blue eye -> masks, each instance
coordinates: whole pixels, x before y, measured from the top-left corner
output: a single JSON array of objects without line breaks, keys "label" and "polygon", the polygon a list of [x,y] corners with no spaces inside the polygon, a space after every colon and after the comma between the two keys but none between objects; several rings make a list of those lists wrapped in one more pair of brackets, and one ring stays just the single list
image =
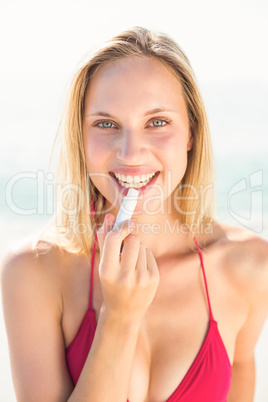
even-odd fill
[{"label": "blue eye", "polygon": [[168,122],[162,119],[154,119],[150,124],[150,126],[156,127],[160,127],[166,125],[167,123]]},{"label": "blue eye", "polygon": [[112,126],[116,127],[115,126],[112,122],[107,121],[103,121],[99,123],[98,122],[98,126],[100,126],[102,128],[112,128]]}]

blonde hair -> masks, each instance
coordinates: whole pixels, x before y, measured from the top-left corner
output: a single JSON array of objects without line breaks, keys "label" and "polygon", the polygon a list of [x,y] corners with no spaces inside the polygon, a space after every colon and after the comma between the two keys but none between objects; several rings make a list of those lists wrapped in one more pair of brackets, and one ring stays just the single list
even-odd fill
[{"label": "blonde hair", "polygon": [[[76,253],[88,254],[92,245],[94,231],[96,227],[98,214],[102,212],[105,204],[105,199],[92,182],[87,173],[82,132],[83,115],[86,91],[91,79],[101,66],[106,63],[127,57],[152,57],[161,62],[175,74],[180,82],[188,111],[189,123],[193,139],[193,147],[188,153],[188,160],[186,172],[177,189],[177,198],[180,199],[181,223],[197,228],[212,220],[214,204],[213,175],[213,169],[211,143],[205,108],[189,61],[185,54],[175,41],[163,33],[154,33],[142,27],[135,27],[117,35],[84,61],[79,68],[72,81],[66,109],[59,130],[63,136],[58,168],[57,182],[61,184],[65,190],[62,194],[62,202],[58,207],[52,232],[53,242],[63,248]],[[90,207],[95,201],[95,217],[91,212]],[[202,200],[195,193],[197,188],[202,192]]]}]

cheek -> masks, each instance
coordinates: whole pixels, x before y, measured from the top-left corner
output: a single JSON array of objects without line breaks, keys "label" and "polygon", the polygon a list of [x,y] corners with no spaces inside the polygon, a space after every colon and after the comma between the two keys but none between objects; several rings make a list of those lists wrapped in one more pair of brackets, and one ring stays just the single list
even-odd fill
[{"label": "cheek", "polygon": [[84,142],[86,160],[87,170],[92,182],[101,194],[112,203],[114,202],[116,195],[112,179],[108,173],[106,172],[110,157],[111,153],[111,150],[109,146],[107,148],[107,141],[97,139],[93,137],[91,138],[87,137],[87,138]]},{"label": "cheek", "polygon": [[164,174],[164,179],[172,192],[181,181],[185,173],[187,166],[187,155],[188,157],[187,148],[187,139],[183,136],[177,136],[171,136],[162,141],[159,141],[157,145],[157,152],[158,156],[162,163],[165,171]]},{"label": "cheek", "polygon": [[187,161],[187,141],[185,136],[181,135],[172,135],[160,138],[154,143],[154,148],[165,162],[165,164],[174,166],[174,164],[179,165],[183,162]]},{"label": "cheek", "polygon": [[84,144],[86,160],[88,171],[93,172],[99,171],[103,169],[104,162],[108,154],[109,154],[110,148],[106,141],[96,138],[92,138],[86,137],[88,138],[84,139]]}]

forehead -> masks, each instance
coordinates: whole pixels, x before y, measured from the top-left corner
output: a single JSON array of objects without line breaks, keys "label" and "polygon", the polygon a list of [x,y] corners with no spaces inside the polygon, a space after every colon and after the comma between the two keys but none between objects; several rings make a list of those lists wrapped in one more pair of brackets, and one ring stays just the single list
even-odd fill
[{"label": "forehead", "polygon": [[141,57],[129,57],[106,63],[105,65],[101,66],[91,79],[87,88],[85,104],[86,108],[92,106],[93,104],[97,107],[113,106],[113,107],[125,105],[131,103],[134,108],[138,103],[142,107],[147,102],[151,107],[153,103],[162,103],[166,106],[170,104],[183,101],[182,90],[180,80],[172,70],[162,62],[152,57],[143,56]]}]

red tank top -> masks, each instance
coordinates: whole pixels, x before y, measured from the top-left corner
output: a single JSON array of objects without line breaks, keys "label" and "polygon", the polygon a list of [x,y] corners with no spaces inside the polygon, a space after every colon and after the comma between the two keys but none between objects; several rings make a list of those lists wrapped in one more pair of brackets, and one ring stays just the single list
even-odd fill
[{"label": "red tank top", "polygon": [[[224,345],[217,327],[217,323],[213,317],[209,296],[202,255],[198,244],[195,238],[197,249],[200,259],[204,280],[209,311],[209,318],[208,329],[205,338],[197,355],[181,382],[166,402],[226,402],[231,380],[232,370],[230,362]],[[91,277],[89,301],[89,308],[86,313],[76,336],[66,350],[66,359],[70,374],[75,386],[77,382],[92,344],[97,324],[92,304],[94,263],[97,240],[96,235],[93,248],[91,264]]]}]

